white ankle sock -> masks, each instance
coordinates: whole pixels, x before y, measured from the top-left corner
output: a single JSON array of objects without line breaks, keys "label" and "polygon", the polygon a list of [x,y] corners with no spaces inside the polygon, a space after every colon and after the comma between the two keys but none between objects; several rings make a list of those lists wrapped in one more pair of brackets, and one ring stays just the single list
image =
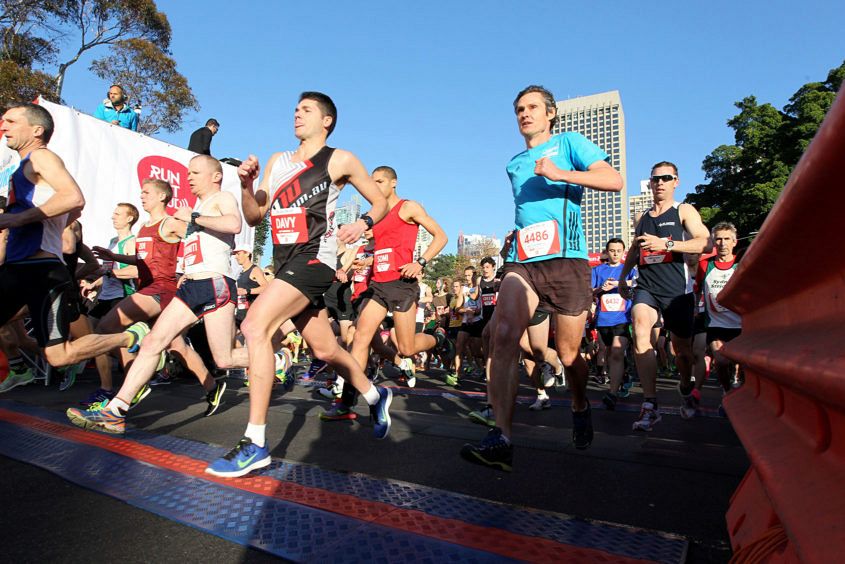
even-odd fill
[{"label": "white ankle sock", "polygon": [[124,401],[118,397],[114,397],[113,399],[109,401],[107,407],[110,412],[116,415],[124,416],[129,409],[129,405]]},{"label": "white ankle sock", "polygon": [[365,399],[370,406],[374,405],[380,400],[380,395],[377,387],[371,384],[370,387],[367,391],[362,394]]},{"label": "white ankle sock", "polygon": [[259,425],[250,423],[249,422],[245,433],[245,437],[249,438],[254,444],[260,447],[264,447],[266,441],[265,436],[266,424]]}]

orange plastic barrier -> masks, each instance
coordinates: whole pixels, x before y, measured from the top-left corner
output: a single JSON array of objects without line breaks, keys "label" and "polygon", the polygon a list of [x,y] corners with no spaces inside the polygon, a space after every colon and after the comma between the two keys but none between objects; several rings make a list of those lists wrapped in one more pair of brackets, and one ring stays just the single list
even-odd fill
[{"label": "orange plastic barrier", "polygon": [[725,398],[724,406],[749,456],[752,466],[733,496],[726,518],[736,561],[775,562],[839,562],[845,547],[845,268],[840,245],[845,235],[845,88],[840,91],[820,130],[796,167],[779,199],[718,301],[743,315],[743,335],[725,347],[725,354],[745,366],[746,385]]}]

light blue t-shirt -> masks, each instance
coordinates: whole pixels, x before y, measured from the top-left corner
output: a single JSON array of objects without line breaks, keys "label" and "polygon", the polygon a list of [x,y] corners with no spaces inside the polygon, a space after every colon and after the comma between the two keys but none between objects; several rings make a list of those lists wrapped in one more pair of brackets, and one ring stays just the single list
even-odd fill
[{"label": "light blue t-shirt", "polygon": [[[596,327],[608,327],[631,322],[630,311],[632,301],[622,298],[617,289],[615,288],[610,291],[599,295],[596,311],[597,318]],[[607,264],[600,264],[592,269],[592,289],[600,288],[608,278],[612,278],[618,281],[624,267],[623,262],[615,266],[611,266]],[[629,282],[638,275],[635,267],[629,273],[626,279]]]},{"label": "light blue t-shirt", "polygon": [[588,259],[580,208],[584,188],[578,185],[552,181],[534,174],[535,162],[542,157],[548,157],[559,169],[585,171],[593,164],[599,161],[608,161],[608,155],[597,146],[579,133],[568,132],[554,136],[544,144],[526,150],[513,157],[507,166],[507,172],[511,181],[515,203],[515,227],[518,231],[507,258],[508,262],[534,262],[562,257]]}]

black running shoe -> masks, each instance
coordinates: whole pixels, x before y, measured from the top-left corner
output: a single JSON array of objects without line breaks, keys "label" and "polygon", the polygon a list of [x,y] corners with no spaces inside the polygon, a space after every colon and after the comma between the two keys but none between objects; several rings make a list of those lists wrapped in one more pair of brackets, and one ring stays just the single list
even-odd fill
[{"label": "black running shoe", "polygon": [[465,444],[460,451],[461,457],[470,462],[508,472],[512,472],[513,450],[513,445],[505,441],[501,431],[498,427],[491,428],[479,445]]},{"label": "black running shoe", "polygon": [[617,396],[614,394],[609,392],[604,394],[602,398],[602,402],[603,402],[607,410],[611,411],[615,411],[618,400]]},{"label": "black running shoe", "polygon": [[588,402],[586,410],[579,412],[572,411],[573,419],[573,425],[572,438],[575,449],[584,450],[590,446],[593,439],[593,429],[591,417],[591,408]]}]

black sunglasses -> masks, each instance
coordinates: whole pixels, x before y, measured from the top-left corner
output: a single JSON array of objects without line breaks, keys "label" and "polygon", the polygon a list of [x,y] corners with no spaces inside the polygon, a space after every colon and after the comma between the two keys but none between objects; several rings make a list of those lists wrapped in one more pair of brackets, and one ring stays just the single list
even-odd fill
[{"label": "black sunglasses", "polygon": [[651,182],[657,183],[662,180],[664,182],[669,182],[677,179],[677,176],[668,174],[664,175],[657,175],[651,176]]}]

